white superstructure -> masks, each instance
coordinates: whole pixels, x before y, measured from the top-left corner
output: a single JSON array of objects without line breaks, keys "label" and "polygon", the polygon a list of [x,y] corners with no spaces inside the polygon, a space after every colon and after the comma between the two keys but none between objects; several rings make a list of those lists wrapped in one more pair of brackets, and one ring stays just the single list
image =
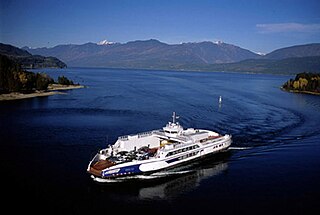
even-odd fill
[{"label": "white superstructure", "polygon": [[173,116],[173,120],[160,130],[154,130],[147,132],[119,137],[115,143],[107,148],[99,151],[89,163],[87,170],[96,181],[102,178],[112,178],[140,174],[148,174],[166,169],[175,167],[194,160],[202,158],[208,155],[227,150],[232,141],[231,136],[227,134],[223,136],[213,131],[201,129],[197,129],[191,128],[185,129],[176,121],[177,117],[174,111]]}]

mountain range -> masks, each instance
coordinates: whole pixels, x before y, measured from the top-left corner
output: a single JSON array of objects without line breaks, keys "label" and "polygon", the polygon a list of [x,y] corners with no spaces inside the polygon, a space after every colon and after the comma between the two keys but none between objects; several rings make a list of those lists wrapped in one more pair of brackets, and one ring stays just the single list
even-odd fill
[{"label": "mountain range", "polygon": [[201,42],[174,44],[167,44],[154,39],[148,40],[140,40],[123,43],[116,43],[105,41],[98,43],[87,43],[80,45],[68,44],[70,45],[60,45],[50,48],[33,48],[23,47],[23,49],[35,55],[52,56],[59,58],[69,66],[74,67],[96,67],[119,68],[152,69],[177,70],[224,71],[228,71],[274,73],[295,73],[305,71],[320,72],[320,44],[318,43],[294,46],[279,49],[265,55],[260,55],[249,50],[234,45],[221,42],[213,42],[207,41]]},{"label": "mountain range", "polygon": [[210,42],[208,41],[195,43],[167,44],[154,39],[148,40],[140,40],[123,43],[116,43],[105,41],[98,43],[87,43],[80,45],[68,44],[70,45],[60,45],[50,48],[33,48],[23,47],[22,50],[14,50],[14,53],[19,56],[29,56],[31,55],[51,59],[52,57],[59,58],[71,67],[96,67],[119,68],[150,69],[177,70],[214,71],[229,71],[248,72],[271,73],[294,73],[306,71],[311,72],[320,72],[320,43],[293,46],[275,50],[265,55],[260,55],[248,50],[234,45],[221,42]]},{"label": "mountain range", "polygon": [[51,56],[46,57],[38,55],[33,55],[28,52],[28,51],[21,49],[18,48],[11,45],[0,43],[0,55],[3,55],[8,57],[12,60],[19,64],[23,68],[43,68],[47,67],[56,68],[63,68],[67,65],[55,57],[51,57]]},{"label": "mountain range", "polygon": [[220,63],[229,63],[257,57],[258,55],[250,51],[233,45],[220,42],[218,43],[208,42],[175,44],[171,45],[152,39],[143,41],[139,40],[122,44],[120,43],[102,43],[98,44],[92,43],[88,43],[81,45],[61,45],[51,48],[44,48],[30,49],[24,46],[24,49],[34,54],[46,56],[54,56],[65,62],[70,66],[108,67],[133,68],[156,68],[165,66],[166,67],[190,64],[198,64],[200,65]]}]

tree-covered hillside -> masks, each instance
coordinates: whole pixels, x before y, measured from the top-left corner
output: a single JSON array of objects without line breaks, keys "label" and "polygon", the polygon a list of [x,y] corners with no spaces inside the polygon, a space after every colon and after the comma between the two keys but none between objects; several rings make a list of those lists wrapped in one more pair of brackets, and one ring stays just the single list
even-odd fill
[{"label": "tree-covered hillside", "polygon": [[320,93],[320,74],[308,73],[298,73],[293,81],[293,79],[288,80],[282,87],[284,89],[290,91],[296,91],[307,92]]},{"label": "tree-covered hillside", "polygon": [[44,90],[48,88],[49,83],[54,83],[53,79],[46,74],[42,73],[36,73],[30,72],[23,70],[19,64],[10,59],[6,56],[0,54],[0,93],[19,92],[30,92],[34,90]]},{"label": "tree-covered hillside", "polygon": [[[0,55],[0,94],[6,93],[17,92],[27,93],[32,92],[36,90],[47,90],[49,84],[53,84],[54,80],[48,75],[44,73],[36,73],[27,71],[21,68],[21,66],[16,62],[4,55]],[[63,76],[58,78],[58,84],[65,85],[73,85],[73,82],[67,79],[67,78]]]},{"label": "tree-covered hillside", "polygon": [[16,47],[11,45],[5,44],[0,43],[0,54],[4,55],[13,60],[17,63],[23,68],[33,68],[31,69],[38,68],[64,68],[68,66],[66,64],[55,57],[46,57],[39,55],[33,55],[31,54],[27,51]]}]

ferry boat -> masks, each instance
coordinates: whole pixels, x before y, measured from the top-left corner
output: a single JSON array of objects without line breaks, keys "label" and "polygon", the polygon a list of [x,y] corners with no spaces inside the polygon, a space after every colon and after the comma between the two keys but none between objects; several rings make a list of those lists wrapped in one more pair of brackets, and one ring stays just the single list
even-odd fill
[{"label": "ferry boat", "polygon": [[228,134],[222,135],[216,132],[210,130],[189,128],[185,129],[178,123],[178,118],[173,111],[172,122],[168,122],[166,126],[160,129],[132,135],[122,136],[113,144],[104,149],[100,150],[88,164],[87,171],[95,181],[102,181],[105,179],[111,179],[135,175],[146,175],[180,166],[219,152],[228,150],[232,142],[232,136]]}]

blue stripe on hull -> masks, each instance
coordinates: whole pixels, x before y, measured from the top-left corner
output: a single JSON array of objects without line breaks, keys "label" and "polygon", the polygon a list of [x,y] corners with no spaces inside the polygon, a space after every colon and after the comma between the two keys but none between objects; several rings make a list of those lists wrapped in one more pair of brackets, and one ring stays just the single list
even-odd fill
[{"label": "blue stripe on hull", "polygon": [[106,170],[102,172],[102,177],[106,178],[109,177],[116,177],[130,175],[141,173],[141,170],[139,168],[140,164],[136,164],[136,165],[129,166],[118,168],[111,170]]}]

